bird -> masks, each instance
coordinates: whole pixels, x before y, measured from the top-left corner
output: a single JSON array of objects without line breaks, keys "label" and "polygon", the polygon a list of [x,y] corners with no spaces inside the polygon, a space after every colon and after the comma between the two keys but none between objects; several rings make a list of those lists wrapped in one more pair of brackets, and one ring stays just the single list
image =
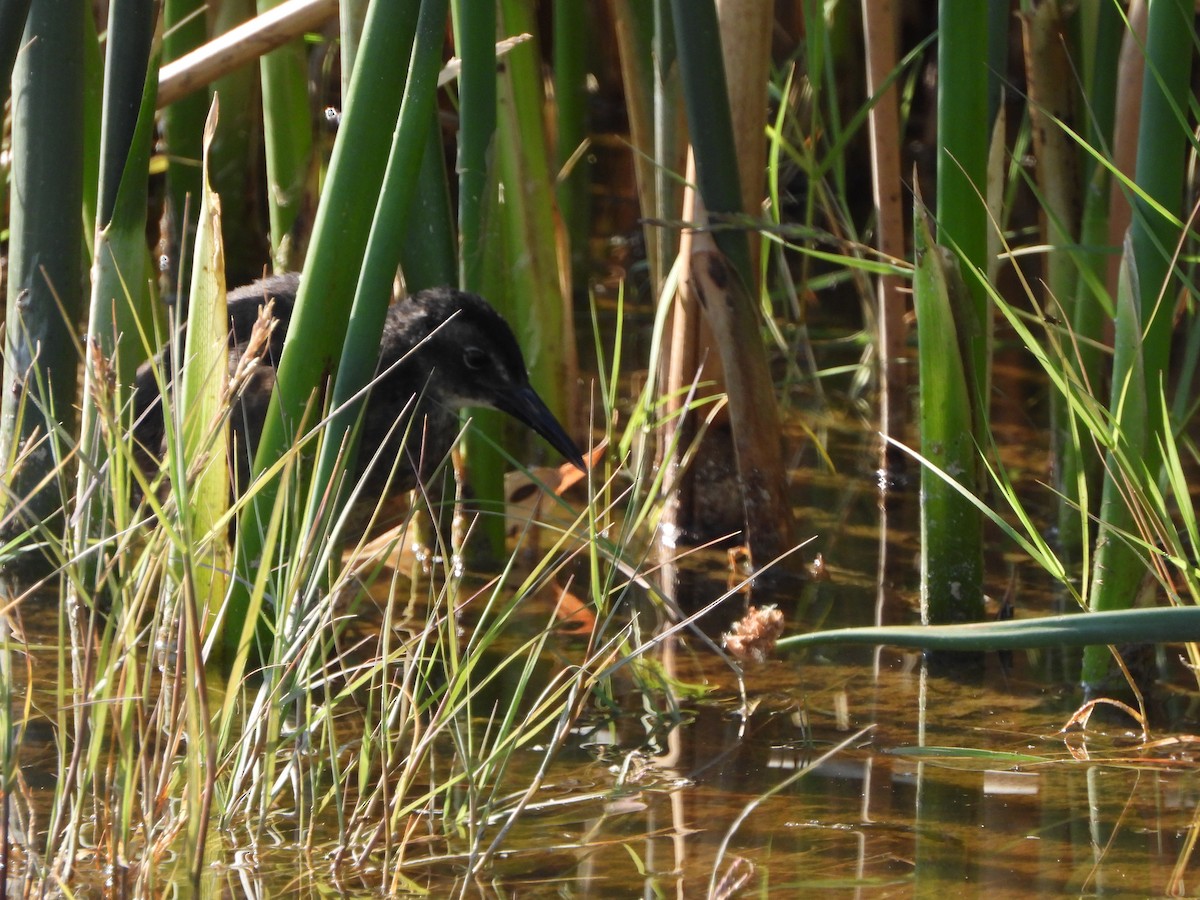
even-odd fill
[{"label": "bird", "polygon": [[[488,302],[476,294],[445,286],[421,291],[389,306],[378,352],[377,378],[366,397],[362,417],[358,459],[351,468],[355,484],[361,484],[350,520],[368,522],[382,502],[425,484],[452,450],[461,430],[458,412],[465,407],[487,407],[505,412],[538,434],[575,467],[584,470],[583,453],[531,385],[522,351],[509,325]],[[276,324],[260,359],[240,390],[230,414],[230,455],[239,493],[246,490],[300,283],[298,273],[273,275],[228,292],[227,305],[230,325],[228,365],[231,378],[242,359],[263,306],[269,301]],[[138,369],[133,390],[135,455],[146,472],[157,472],[164,449],[165,422],[159,394],[160,374],[171,370],[169,347]]]}]

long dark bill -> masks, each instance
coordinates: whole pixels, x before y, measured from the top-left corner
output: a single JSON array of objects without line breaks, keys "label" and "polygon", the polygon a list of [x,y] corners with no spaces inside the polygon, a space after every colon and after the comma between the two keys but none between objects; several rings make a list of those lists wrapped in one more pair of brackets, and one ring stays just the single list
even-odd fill
[{"label": "long dark bill", "polygon": [[498,408],[512,416],[539,434],[566,459],[581,471],[585,471],[585,464],[581,451],[539,396],[530,386],[526,385],[503,397],[496,404]]}]

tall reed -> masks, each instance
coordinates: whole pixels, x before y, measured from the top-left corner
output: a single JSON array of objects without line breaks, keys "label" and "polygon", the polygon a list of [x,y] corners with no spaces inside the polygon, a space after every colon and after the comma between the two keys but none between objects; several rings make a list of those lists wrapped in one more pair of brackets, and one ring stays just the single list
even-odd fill
[{"label": "tall reed", "polygon": [[[1134,292],[1130,303],[1118,306],[1111,408],[1115,414],[1117,439],[1127,441],[1129,457],[1145,464],[1145,478],[1156,483],[1173,427],[1165,406],[1152,401],[1166,392],[1175,296],[1173,268],[1182,229],[1179,219],[1189,131],[1184,120],[1193,53],[1191,5],[1179,2],[1161,2],[1150,5],[1146,54],[1147,76],[1144,80],[1136,176],[1137,188],[1125,262]],[[1115,533],[1134,527],[1134,517],[1115,459],[1108,456],[1093,579],[1092,610],[1129,608],[1144,574],[1137,551]],[[1085,652],[1083,676],[1085,683],[1097,684],[1107,670],[1109,655],[1102,647]]]},{"label": "tall reed", "polygon": [[76,361],[71,329],[83,312],[81,248],[84,244],[80,213],[83,200],[85,11],[80,7],[67,15],[51,0],[32,0],[13,74],[12,113],[12,189],[9,199],[9,235],[3,383],[3,397],[0,401],[0,459],[4,467],[3,533],[10,538],[23,530],[21,523],[49,521],[63,505],[57,474],[60,462],[45,439],[47,424],[62,421],[69,429],[75,407]]}]

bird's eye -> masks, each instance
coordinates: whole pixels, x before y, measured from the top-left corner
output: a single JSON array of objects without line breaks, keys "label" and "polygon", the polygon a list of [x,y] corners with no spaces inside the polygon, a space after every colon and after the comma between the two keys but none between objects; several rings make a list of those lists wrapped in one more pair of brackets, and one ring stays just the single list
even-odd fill
[{"label": "bird's eye", "polygon": [[487,360],[487,353],[478,347],[467,347],[464,352],[464,362],[468,369],[477,371],[482,369],[486,366]]}]

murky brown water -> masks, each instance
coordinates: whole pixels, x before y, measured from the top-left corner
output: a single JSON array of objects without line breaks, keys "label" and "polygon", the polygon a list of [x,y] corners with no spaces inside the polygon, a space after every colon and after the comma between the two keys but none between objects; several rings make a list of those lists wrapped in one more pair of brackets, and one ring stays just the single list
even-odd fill
[{"label": "murky brown water", "polygon": [[[662,695],[643,700],[626,669],[613,674],[609,701],[588,703],[518,818],[476,821],[474,836],[431,815],[415,820],[403,858],[369,856],[358,864],[331,859],[338,823],[321,823],[303,843],[280,816],[264,834],[214,830],[205,888],[222,896],[406,895],[508,897],[791,897],[821,889],[872,897],[953,892],[954,896],[1026,897],[1032,894],[1193,895],[1200,892],[1200,866],[1191,860],[1200,827],[1200,772],[1195,765],[1200,697],[1171,647],[1163,654],[1173,676],[1148,695],[1152,742],[1144,744],[1134,722],[1117,712],[1099,711],[1086,732],[1060,730],[1082,699],[1074,687],[1077,656],[1046,652],[985,657],[980,666],[926,673],[919,655],[845,647],[780,656],[737,670],[687,630],[647,654],[680,684],[704,687],[702,696],[676,690],[674,714]],[[789,630],[914,620],[917,600],[916,489],[898,491],[889,503],[884,541],[877,483],[877,438],[867,414],[830,412],[798,393],[790,414],[822,442],[837,471],[828,470],[804,429],[795,428],[793,485],[808,559],[822,558],[824,577],[752,599],[736,592],[703,621],[717,638],[750,602],[779,604]],[[1046,441],[1032,425],[1040,389],[1021,370],[1000,370],[994,426],[1004,460],[1036,506],[1045,502]],[[1016,571],[1019,615],[1051,612],[1059,601],[1043,575],[998,537],[988,547],[989,589],[999,597]],[[53,697],[39,692],[23,748],[24,776],[36,802],[51,798],[56,769],[53,736],[41,716],[53,716]],[[685,609],[697,609],[727,593],[732,575],[723,549],[690,558],[673,593]],[[23,611],[35,675],[55,671],[56,602]],[[588,637],[563,626],[548,642],[538,677],[545,678],[580,659]],[[525,600],[505,635],[515,645],[552,620],[556,591]],[[504,777],[518,791],[533,781],[549,750],[537,744],[514,754]],[[479,876],[469,876],[472,847],[485,847],[509,824],[499,851]],[[826,384],[834,406],[856,407],[844,399],[849,376]],[[84,897],[108,890],[97,872],[74,886]],[[184,875],[182,859],[163,856],[165,882]],[[852,363],[853,347],[830,354]],[[498,707],[506,703],[502,684],[493,695]]]}]

